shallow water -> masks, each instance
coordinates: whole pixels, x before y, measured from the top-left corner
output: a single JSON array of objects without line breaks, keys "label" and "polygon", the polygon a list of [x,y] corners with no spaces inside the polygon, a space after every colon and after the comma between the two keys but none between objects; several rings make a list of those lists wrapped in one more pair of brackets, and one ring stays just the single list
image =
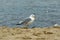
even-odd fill
[{"label": "shallow water", "polygon": [[54,25],[55,23],[60,24],[60,0],[23,0],[25,1],[21,0],[0,0],[0,26],[8,26],[12,27],[17,26],[15,24],[22,20],[23,20],[27,17],[33,13],[35,13],[36,17],[36,19],[34,23],[30,25],[30,27],[34,26],[39,27],[45,27]]}]

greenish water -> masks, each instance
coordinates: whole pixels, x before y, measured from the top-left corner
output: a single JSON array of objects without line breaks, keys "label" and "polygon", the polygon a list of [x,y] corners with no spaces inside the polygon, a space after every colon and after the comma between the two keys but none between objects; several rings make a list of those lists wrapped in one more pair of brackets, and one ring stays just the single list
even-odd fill
[{"label": "greenish water", "polygon": [[32,25],[31,23],[30,27],[35,26],[39,27],[38,26],[44,27],[47,26],[51,26],[55,24],[55,23],[60,24],[60,0],[0,0],[0,26],[8,26],[12,27],[13,26],[17,26],[13,24],[15,24],[27,17],[33,13],[36,13],[36,20]]}]

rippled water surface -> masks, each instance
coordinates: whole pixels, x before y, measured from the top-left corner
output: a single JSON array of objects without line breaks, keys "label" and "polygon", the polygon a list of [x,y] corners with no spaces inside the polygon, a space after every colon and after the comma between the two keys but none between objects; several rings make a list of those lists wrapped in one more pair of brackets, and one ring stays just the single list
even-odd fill
[{"label": "rippled water surface", "polygon": [[60,0],[0,0],[0,26],[8,26],[13,27],[17,25],[13,25],[24,19],[33,13],[35,13],[36,17],[36,19],[34,23],[33,24],[32,23],[30,27],[34,26],[38,27],[41,26],[39,27],[51,26],[55,24],[55,23],[60,24]]}]

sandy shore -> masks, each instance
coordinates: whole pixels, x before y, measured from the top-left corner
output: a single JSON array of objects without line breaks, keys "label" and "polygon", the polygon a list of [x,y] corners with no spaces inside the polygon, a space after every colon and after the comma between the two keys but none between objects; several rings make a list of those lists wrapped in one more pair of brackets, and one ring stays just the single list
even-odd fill
[{"label": "sandy shore", "polygon": [[48,27],[42,28],[34,28],[30,29],[20,28],[14,28],[4,27],[0,27],[0,40],[60,40],[60,27],[54,27],[46,28]]}]

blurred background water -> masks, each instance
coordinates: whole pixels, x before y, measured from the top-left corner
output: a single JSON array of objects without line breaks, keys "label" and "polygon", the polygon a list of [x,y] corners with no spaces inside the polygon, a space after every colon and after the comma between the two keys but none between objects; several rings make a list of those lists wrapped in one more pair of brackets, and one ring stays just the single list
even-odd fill
[{"label": "blurred background water", "polygon": [[34,23],[30,25],[30,27],[34,26],[39,27],[46,27],[54,25],[55,23],[60,24],[60,0],[0,0],[0,26],[6,26],[13,27],[17,25],[13,25],[24,19],[33,13],[35,13],[36,17],[36,19]]}]

